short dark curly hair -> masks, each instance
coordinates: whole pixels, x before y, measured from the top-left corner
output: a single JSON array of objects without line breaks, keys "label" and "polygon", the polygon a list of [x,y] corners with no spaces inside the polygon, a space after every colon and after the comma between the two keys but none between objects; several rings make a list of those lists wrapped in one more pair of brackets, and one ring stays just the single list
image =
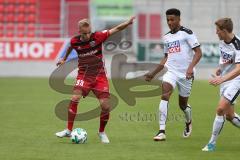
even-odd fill
[{"label": "short dark curly hair", "polygon": [[175,8],[170,8],[172,9],[168,9],[166,12],[166,15],[171,15],[180,16],[181,14],[180,10]]}]

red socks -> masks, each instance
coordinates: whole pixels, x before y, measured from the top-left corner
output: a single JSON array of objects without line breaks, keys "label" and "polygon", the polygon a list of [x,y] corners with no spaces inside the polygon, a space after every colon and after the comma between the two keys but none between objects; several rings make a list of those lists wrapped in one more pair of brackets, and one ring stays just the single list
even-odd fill
[{"label": "red socks", "polygon": [[105,111],[101,111],[100,119],[100,123],[99,132],[104,132],[105,127],[109,119],[110,114],[107,110],[107,112]]},{"label": "red socks", "polygon": [[[72,131],[73,127],[74,120],[76,116],[77,112],[77,110],[78,102],[74,101],[71,101],[69,105],[68,114],[68,121],[67,126],[68,130]],[[104,132],[105,127],[109,119],[110,115],[111,114],[107,111],[101,111],[100,119],[100,123],[99,132]]]},{"label": "red socks", "polygon": [[68,122],[67,127],[71,132],[72,130],[74,121],[77,111],[78,102],[76,101],[71,101],[69,105],[68,114]]}]

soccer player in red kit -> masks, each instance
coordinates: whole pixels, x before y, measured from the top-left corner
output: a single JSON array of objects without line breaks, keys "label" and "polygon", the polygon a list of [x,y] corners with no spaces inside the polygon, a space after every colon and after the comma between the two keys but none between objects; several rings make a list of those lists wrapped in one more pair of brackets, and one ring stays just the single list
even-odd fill
[{"label": "soccer player in red kit", "polygon": [[78,74],[74,88],[73,93],[70,104],[69,103],[67,128],[60,132],[56,132],[56,136],[61,138],[70,136],[72,130],[75,117],[77,112],[77,108],[79,101],[81,97],[86,97],[91,90],[98,99],[100,103],[101,108],[100,121],[100,125],[98,134],[102,143],[109,143],[109,139],[104,131],[106,125],[109,119],[110,109],[110,101],[109,86],[104,67],[102,51],[102,43],[110,36],[124,29],[128,26],[133,23],[134,17],[131,17],[130,19],[109,30],[105,30],[100,32],[91,33],[91,26],[89,20],[83,19],[78,22],[79,34],[71,39],[71,44],[67,50],[64,58],[60,60],[57,64],[57,66],[63,65],[66,61],[69,55],[73,49],[77,52],[78,56]]}]

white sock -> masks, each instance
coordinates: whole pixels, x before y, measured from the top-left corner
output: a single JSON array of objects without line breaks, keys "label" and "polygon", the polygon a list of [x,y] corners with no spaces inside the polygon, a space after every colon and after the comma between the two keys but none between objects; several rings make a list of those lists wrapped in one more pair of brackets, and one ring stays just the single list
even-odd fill
[{"label": "white sock", "polygon": [[213,125],[212,135],[210,140],[209,143],[215,144],[219,134],[220,134],[221,131],[223,127],[225,121],[225,117],[224,116],[220,116],[216,115]]},{"label": "white sock", "polygon": [[233,125],[239,128],[240,128],[240,116],[236,113],[234,113],[234,117],[231,122]]},{"label": "white sock", "polygon": [[192,118],[191,108],[189,104],[184,111],[183,111],[185,115],[186,123],[187,123],[191,122]]},{"label": "white sock", "polygon": [[162,100],[161,99],[159,106],[159,122],[160,130],[165,130],[167,117],[168,109],[168,101]]}]

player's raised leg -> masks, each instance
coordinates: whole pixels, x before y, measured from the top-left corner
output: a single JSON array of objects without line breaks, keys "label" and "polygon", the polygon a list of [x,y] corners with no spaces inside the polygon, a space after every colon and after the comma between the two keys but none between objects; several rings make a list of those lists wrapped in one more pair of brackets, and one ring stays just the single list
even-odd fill
[{"label": "player's raised leg", "polygon": [[68,117],[67,128],[62,131],[56,133],[56,136],[60,138],[65,137],[69,137],[73,128],[73,125],[75,117],[77,113],[77,108],[79,101],[82,96],[82,91],[80,89],[76,89],[75,88],[74,93],[72,96],[71,101],[69,105],[68,112]]},{"label": "player's raised leg", "polygon": [[155,137],[153,139],[156,141],[162,141],[166,140],[165,129],[166,129],[166,125],[168,110],[168,106],[169,100],[174,88],[171,84],[167,82],[163,82],[162,85],[162,93],[161,100],[159,106],[159,130]]},{"label": "player's raised leg", "polygon": [[240,116],[236,113],[234,111],[234,105],[232,105],[232,106],[228,108],[226,115],[226,120],[227,120],[232,123],[235,127],[240,128]]},{"label": "player's raised leg", "polygon": [[234,113],[230,115],[226,115],[226,119],[229,121],[235,126],[239,128],[240,128],[240,116],[236,113],[234,111]]}]

